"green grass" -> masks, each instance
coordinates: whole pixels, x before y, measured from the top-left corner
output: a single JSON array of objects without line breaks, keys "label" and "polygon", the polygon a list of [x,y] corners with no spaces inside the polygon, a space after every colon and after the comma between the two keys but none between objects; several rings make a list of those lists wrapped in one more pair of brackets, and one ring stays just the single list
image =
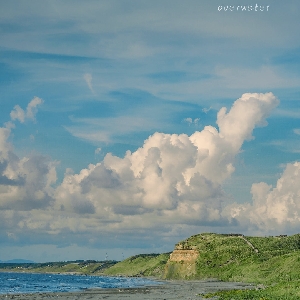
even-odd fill
[{"label": "green grass", "polygon": [[71,261],[67,262],[50,262],[46,263],[12,264],[0,264],[0,271],[5,272],[5,271],[20,272],[43,273],[72,273],[88,275],[103,275],[104,270],[112,266],[118,262],[114,261],[104,261],[100,262],[96,261]]},{"label": "green grass", "polygon": [[[287,237],[244,237],[258,250],[258,254],[241,237],[216,234],[207,234],[193,236],[179,243],[182,249],[197,249],[200,253],[196,263],[196,268],[197,272],[194,278],[204,279],[205,278],[218,278],[224,280],[232,280],[263,281],[277,280],[288,276],[294,279],[299,279],[299,271],[291,266],[300,267],[300,235],[296,235]],[[169,277],[172,278],[172,273]]]},{"label": "green grass", "polygon": [[[10,265],[0,264],[0,270],[5,271],[47,272],[62,273],[71,272],[80,274],[138,276],[153,276],[157,278],[176,279],[199,279],[216,278],[224,281],[247,282],[262,287],[256,290],[241,290],[223,291],[206,295],[207,298],[235,300],[248,299],[254,299],[267,300],[300,299],[300,235],[273,237],[244,237],[247,241],[236,235],[227,235],[208,233],[202,233],[191,237],[177,244],[179,249],[194,249],[199,251],[199,257],[192,267],[186,262],[167,262],[169,258],[169,253],[161,254],[144,254],[131,257],[121,262],[107,262],[87,261],[63,262],[40,264],[32,264]],[[253,244],[254,250],[247,242]]]},{"label": "green grass", "polygon": [[[178,243],[185,249],[197,248],[200,254],[196,263],[196,274],[193,279],[217,278],[224,281],[232,281],[253,283],[257,285],[262,285],[263,289],[251,290],[243,290],[223,291],[206,295],[207,298],[217,297],[214,299],[259,299],[263,300],[270,299],[300,299],[300,234],[286,237],[245,237],[245,239],[251,243],[258,252],[248,245],[246,241],[237,236],[232,236],[216,234],[200,234]],[[172,274],[169,274],[169,278],[172,278]]]},{"label": "green grass", "polygon": [[205,295],[200,295],[204,298],[210,299],[212,298],[222,300],[246,300],[250,299],[269,300],[298,300],[300,297],[300,282],[296,281],[294,282],[284,282],[278,283],[262,289],[252,290],[240,290],[222,291],[214,293],[210,293]]},{"label": "green grass", "polygon": [[164,272],[164,269],[170,253],[166,253],[164,254],[144,254],[133,256],[120,262],[109,268],[104,271],[104,275],[115,275],[136,276],[153,276],[157,278],[161,278]]}]

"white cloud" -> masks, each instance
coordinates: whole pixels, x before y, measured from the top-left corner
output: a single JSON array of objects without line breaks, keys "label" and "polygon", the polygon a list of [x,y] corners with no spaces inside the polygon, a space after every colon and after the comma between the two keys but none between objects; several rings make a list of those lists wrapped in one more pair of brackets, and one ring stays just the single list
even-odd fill
[{"label": "white cloud", "polygon": [[298,128],[299,129],[294,129],[293,132],[298,135],[300,135],[300,129]]},{"label": "white cloud", "polygon": [[252,139],[252,131],[255,126],[263,126],[267,125],[266,120],[265,120],[268,116],[272,109],[273,109],[280,103],[272,93],[259,94],[257,93],[247,93],[243,94],[241,98],[233,104],[233,106],[228,114],[226,114],[226,108],[222,108],[218,113],[217,123],[220,129],[220,135],[225,139],[231,142],[235,147],[239,148],[244,140]]},{"label": "white cloud", "polygon": [[24,123],[26,119],[31,120],[35,120],[35,116],[37,112],[37,107],[44,102],[43,101],[43,100],[37,97],[34,97],[29,103],[27,106],[26,111],[25,111],[18,105],[17,104],[11,112],[10,115],[12,121],[18,120],[19,122]]},{"label": "white cloud", "polygon": [[194,120],[191,118],[186,118],[183,120],[186,124],[187,122],[189,126],[191,125],[195,125],[197,126],[200,120],[200,118],[195,118]]},{"label": "white cloud", "polygon": [[256,228],[262,232],[268,233],[277,232],[293,232],[299,227],[300,223],[300,162],[293,163],[288,163],[283,173],[277,183],[275,187],[273,187],[263,182],[253,184],[251,190],[253,198],[253,203],[241,205],[234,204],[226,209],[223,215],[227,214],[229,217],[234,218],[239,221],[241,225]]},{"label": "white cloud", "polygon": [[96,147],[95,154],[100,154],[101,150],[101,148],[97,148]]},{"label": "white cloud", "polygon": [[224,86],[228,88],[241,88],[246,89],[253,88],[260,89],[258,88],[268,89],[279,88],[283,87],[287,88],[298,87],[299,79],[297,76],[291,77],[285,76],[284,72],[277,67],[279,66],[266,65],[262,65],[258,68],[249,67],[237,68],[217,66],[215,69],[215,75],[220,78],[219,85]]},{"label": "white cloud", "polygon": [[43,100],[37,97],[34,97],[29,103],[26,110],[26,117],[31,120],[34,120],[37,112],[37,106],[41,105],[43,102]]},{"label": "white cloud", "polygon": [[79,126],[65,126],[64,128],[71,134],[76,137],[90,142],[98,144],[99,142],[103,142],[107,143],[111,142],[111,139],[108,133],[103,130],[97,130],[93,128],[94,129],[89,130],[88,128],[84,128]]},{"label": "white cloud", "polygon": [[292,118],[299,119],[300,117],[300,110],[298,109],[287,110],[281,109],[277,109],[275,112],[276,115],[278,116],[282,116]]},{"label": "white cloud", "polygon": [[212,109],[211,105],[209,108],[203,108],[202,111],[206,114]]},{"label": "white cloud", "polygon": [[86,73],[85,75],[84,73],[84,78],[91,92],[94,94],[94,90],[92,84],[92,75],[88,73]]},{"label": "white cloud", "polygon": [[[61,184],[54,190],[53,185],[56,181],[55,163],[40,156],[19,159],[12,151],[12,146],[6,141],[11,131],[7,128],[0,129],[1,164],[1,179],[4,183],[0,190],[0,214],[3,221],[3,231],[15,233],[16,237],[23,230],[50,234],[55,237],[64,232],[96,236],[108,233],[128,234],[134,232],[144,237],[146,232],[152,235],[168,236],[179,233],[182,227],[187,232],[192,228],[203,226],[221,226],[228,228],[237,222],[246,229],[249,224],[256,228],[268,229],[287,224],[298,224],[300,212],[297,202],[300,196],[299,189],[300,163],[290,164],[274,189],[265,183],[260,183],[252,185],[253,204],[226,205],[226,195],[222,188],[224,181],[229,178],[234,171],[234,161],[239,152],[244,141],[252,138],[252,132],[255,127],[265,125],[265,119],[279,102],[272,93],[261,94],[249,93],[236,100],[228,112],[223,107],[219,112],[217,118],[218,129],[212,126],[207,126],[201,131],[197,131],[190,136],[183,134],[167,134],[157,132],[148,138],[141,147],[134,152],[128,151],[123,158],[108,154],[98,164],[91,164],[76,174],[71,170],[67,171]],[[11,209],[15,210],[14,214],[10,213]]]},{"label": "white cloud", "polygon": [[[267,145],[270,145],[276,147],[280,150],[285,152],[296,153],[300,153],[300,140],[296,138],[290,138],[292,139],[278,140],[274,140],[267,143]],[[297,134],[295,131],[293,132],[296,134]]]},{"label": "white cloud", "polygon": [[235,157],[239,152],[243,142],[250,138],[254,127],[266,124],[265,119],[279,102],[272,93],[262,94],[248,94],[244,95],[234,103],[229,112],[224,108],[219,111],[217,122],[220,131],[211,126],[207,126],[200,132],[196,132],[190,136],[183,134],[166,134],[157,132],[148,138],[140,148],[132,153],[128,151],[123,159],[108,153],[102,162],[95,165],[91,164],[88,168],[81,170],[79,174],[67,174],[62,183],[56,190],[56,209],[71,213],[84,214],[90,214],[107,222],[113,222],[112,227],[119,230],[141,226],[147,228],[161,224],[184,224],[197,223],[208,224],[221,221],[222,199],[227,199],[221,185],[234,171],[233,161]]},{"label": "white cloud", "polygon": [[24,123],[25,119],[25,111],[18,105],[17,104],[11,112],[10,115],[12,120],[18,120],[22,123]]},{"label": "white cloud", "polygon": [[[158,127],[162,123],[156,119],[158,115],[153,115],[151,108],[148,110],[148,114],[144,116],[144,112],[130,112],[132,114],[129,116],[120,116],[104,118],[70,118],[76,125],[67,126],[64,128],[74,136],[88,141],[95,144],[99,144],[99,142],[109,143],[113,141],[114,142],[118,142],[122,141],[123,135],[130,134],[144,130],[149,130],[149,128]],[[137,115],[139,113],[142,115]]]},{"label": "white cloud", "polygon": [[185,118],[183,121],[189,124],[192,124],[193,122],[192,118]]},{"label": "white cloud", "polygon": [[[41,155],[36,154],[28,157],[19,158],[15,153],[12,145],[8,142],[13,126],[9,126],[0,128],[0,210],[14,209],[15,210],[30,210],[34,208],[39,208],[48,206],[53,199],[52,197],[53,191],[52,185],[56,180],[56,173],[55,169],[56,163]],[[12,120],[18,120],[22,123],[27,119],[34,120],[38,105],[42,103],[41,98],[35,97],[28,105],[25,111],[17,105],[11,113]]]}]

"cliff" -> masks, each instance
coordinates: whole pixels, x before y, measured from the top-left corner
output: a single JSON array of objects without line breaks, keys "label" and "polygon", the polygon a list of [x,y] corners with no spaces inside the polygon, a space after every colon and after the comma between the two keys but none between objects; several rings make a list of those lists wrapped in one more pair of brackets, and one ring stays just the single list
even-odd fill
[{"label": "cliff", "polygon": [[[271,279],[272,276],[278,276],[288,271],[284,265],[289,265],[300,266],[300,261],[298,258],[300,254],[300,235],[286,236],[287,235],[264,237],[248,237],[241,234],[225,234],[203,233],[191,237],[175,245],[175,249],[170,255],[165,267],[163,278],[170,279],[199,279],[216,278],[227,281],[253,281]],[[273,266],[277,266],[275,271]],[[298,276],[300,280],[300,271]]]},{"label": "cliff", "polygon": [[204,279],[215,278],[219,280],[229,281],[259,283],[257,290],[247,291],[230,291],[211,294],[204,296],[209,298],[218,297],[222,299],[283,299],[295,300],[300,298],[300,292],[299,288],[300,278],[300,234],[289,236],[285,235],[264,237],[252,237],[239,234],[224,234],[202,233],[191,237],[176,244],[173,253],[157,254],[144,254],[133,256],[121,262],[109,261],[102,262],[94,261],[85,261],[63,262],[40,264],[0,264],[0,271],[33,272],[48,272],[63,273],[68,272],[82,274],[106,275],[141,276],[153,276],[157,278],[174,279]]},{"label": "cliff", "polygon": [[183,243],[177,243],[174,250],[171,254],[166,264],[164,273],[163,278],[170,278],[175,279],[182,278],[187,279],[196,276],[196,262],[199,256],[199,252],[195,246],[187,246]]}]

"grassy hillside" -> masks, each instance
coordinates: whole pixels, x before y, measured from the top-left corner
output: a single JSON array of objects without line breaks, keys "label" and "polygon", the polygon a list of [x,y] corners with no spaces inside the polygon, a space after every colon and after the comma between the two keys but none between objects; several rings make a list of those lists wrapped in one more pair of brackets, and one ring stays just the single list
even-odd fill
[{"label": "grassy hillside", "polygon": [[[191,277],[186,276],[186,267],[184,262],[180,263],[171,262],[167,264],[165,278],[181,278],[179,270],[182,268],[186,278],[200,279],[211,278],[217,278],[224,281],[233,281],[252,282],[258,284],[259,289],[251,291],[232,291],[224,292],[208,295],[207,297],[217,296],[221,299],[292,299],[300,299],[300,235],[272,237],[246,237],[204,233],[193,236],[177,244],[182,249],[197,249],[199,252],[199,256],[196,262],[196,274]],[[172,273],[173,269],[177,272]],[[177,270],[173,265],[177,266]]]},{"label": "grassy hillside", "polygon": [[170,253],[166,254],[142,254],[130,257],[121,262],[113,261],[78,261],[58,262],[36,263],[21,263],[17,264],[5,263],[0,263],[0,271],[26,272],[45,273],[66,273],[90,275],[102,275],[113,276],[117,275],[128,276],[152,276],[157,278],[161,278],[164,272],[164,269]]},{"label": "grassy hillside", "polygon": [[[232,235],[226,235],[206,233],[193,236],[177,244],[184,249],[197,249],[199,252],[199,256],[196,262],[196,267],[197,273],[193,278],[218,278],[223,280],[252,281],[263,281],[278,280],[283,277],[287,277],[286,272],[293,278],[297,277],[299,272],[289,268],[291,265],[300,266],[300,235],[273,237],[244,237]],[[167,276],[172,279],[172,273]],[[279,271],[274,274],[275,269]]]},{"label": "grassy hillside", "polygon": [[50,272],[61,273],[68,272],[82,274],[105,275],[144,276],[153,276],[157,278],[176,279],[200,279],[215,278],[225,281],[251,282],[257,285],[257,290],[235,291],[227,291],[206,295],[206,297],[218,297],[216,299],[246,299],[275,300],[287,299],[291,300],[300,299],[300,235],[271,237],[252,237],[237,235],[203,233],[191,237],[178,243],[175,249],[199,251],[199,257],[193,261],[168,261],[171,253],[159,254],[142,254],[131,257],[121,262],[109,261],[102,262],[90,261],[61,262],[41,264],[0,264],[0,271]]},{"label": "grassy hillside", "polygon": [[86,261],[77,261],[59,262],[37,263],[24,263],[18,264],[0,263],[0,271],[26,272],[43,273],[72,273],[88,275],[101,275],[106,269],[111,267],[117,263],[117,261],[97,261],[90,260]]},{"label": "grassy hillside", "polygon": [[131,257],[123,261],[118,263],[104,271],[104,275],[115,275],[136,276],[153,276],[159,278],[163,276],[164,271],[166,263],[169,258],[169,253],[164,254],[142,254]]}]

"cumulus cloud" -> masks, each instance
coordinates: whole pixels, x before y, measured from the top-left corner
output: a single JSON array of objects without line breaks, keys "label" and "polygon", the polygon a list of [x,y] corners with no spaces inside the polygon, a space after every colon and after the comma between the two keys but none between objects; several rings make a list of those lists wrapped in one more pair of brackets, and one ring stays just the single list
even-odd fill
[{"label": "cumulus cloud", "polygon": [[194,120],[191,118],[184,118],[186,119],[182,120],[190,126],[191,125],[195,125],[197,126],[200,120],[200,118],[195,118]]},{"label": "cumulus cloud", "polygon": [[262,94],[248,94],[235,101],[228,113],[224,107],[219,111],[217,119],[218,129],[212,126],[207,126],[201,131],[197,131],[190,136],[183,134],[167,134],[157,132],[148,138],[141,147],[131,154],[129,150],[123,158],[107,154],[102,162],[90,165],[78,174],[66,174],[62,183],[56,190],[56,209],[73,213],[90,214],[103,218],[118,221],[114,226],[121,223],[123,229],[127,226],[136,226],[138,220],[146,226],[154,226],[153,223],[211,224],[222,221],[222,200],[227,199],[222,188],[222,184],[234,171],[233,162],[244,141],[252,138],[252,131],[257,126],[266,125],[266,118],[272,110],[279,102],[272,93]]},{"label": "cumulus cloud", "polygon": [[24,110],[18,105],[17,104],[11,112],[10,115],[12,121],[18,120],[19,122],[24,123],[26,119],[31,120],[35,120],[35,116],[37,112],[37,107],[43,103],[43,100],[37,97],[34,97],[29,103],[27,106],[26,110]]},{"label": "cumulus cloud", "polygon": [[267,124],[266,119],[272,110],[279,104],[279,100],[271,93],[262,94],[254,93],[246,93],[237,101],[233,105],[230,111],[226,115],[226,109],[224,106],[218,113],[217,123],[219,127],[221,137],[231,142],[234,147],[239,148],[245,140],[249,140],[253,138],[252,135],[253,128],[256,126],[266,126]]},{"label": "cumulus cloud", "polygon": [[300,222],[300,162],[296,162],[294,163],[288,163],[283,173],[277,182],[276,186],[274,187],[263,182],[253,184],[251,190],[253,198],[253,203],[241,205],[234,204],[227,208],[224,213],[233,219],[238,220],[241,225],[250,226],[262,232],[289,232],[296,228],[299,228]]},{"label": "cumulus cloud", "polygon": [[[36,154],[28,157],[19,158],[14,151],[13,146],[8,142],[13,126],[0,127],[0,210],[14,209],[15,210],[28,210],[36,208],[46,207],[53,199],[51,195],[53,192],[52,185],[56,180],[56,174],[55,167],[56,163],[52,162],[47,158],[41,155]],[[18,120],[22,123],[27,119],[34,120],[38,105],[42,103],[41,98],[35,97],[28,105],[25,111],[20,106],[15,106],[11,113],[11,120]]]},{"label": "cumulus cloud", "polygon": [[[187,235],[191,228],[198,228],[202,226],[222,226],[222,228],[239,225],[247,229],[267,230],[284,226],[298,226],[300,221],[300,191],[299,187],[300,163],[289,164],[274,188],[263,182],[252,184],[253,203],[227,205],[227,198],[222,186],[235,170],[234,165],[235,157],[240,153],[243,142],[252,139],[254,127],[267,125],[266,118],[280,101],[271,93],[262,94],[248,93],[235,101],[230,109],[222,108],[217,115],[217,127],[207,126],[201,131],[197,131],[189,136],[185,134],[169,134],[156,132],[144,141],[143,145],[134,152],[127,151],[124,157],[117,157],[109,152],[98,164],[91,164],[77,173],[68,168],[62,181],[54,190],[53,185],[56,181],[55,163],[37,155],[30,157],[19,158],[14,154],[12,146],[7,141],[11,129],[6,127],[0,129],[0,147],[1,153],[0,176],[0,213],[6,232],[17,232],[10,229],[14,226],[18,231],[27,230],[47,233],[53,236],[61,233],[94,235],[117,233],[127,235],[133,231],[141,237],[150,232],[165,237],[178,234],[181,230],[186,230]],[[15,210],[13,215],[11,209]]]}]

